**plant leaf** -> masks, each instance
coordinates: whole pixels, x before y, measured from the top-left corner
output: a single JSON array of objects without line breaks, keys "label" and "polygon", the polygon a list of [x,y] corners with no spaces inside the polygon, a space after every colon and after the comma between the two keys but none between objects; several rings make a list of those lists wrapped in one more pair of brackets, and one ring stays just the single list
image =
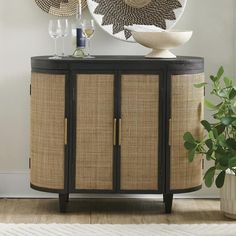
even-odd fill
[{"label": "plant leaf", "polygon": [[224,89],[222,89],[217,92],[219,96],[223,97],[224,98],[228,97],[227,96],[227,91]]},{"label": "plant leaf", "polygon": [[217,177],[215,182],[217,187],[217,188],[221,188],[223,186],[225,178],[225,173],[227,172],[223,171],[217,176]]},{"label": "plant leaf", "polygon": [[191,150],[195,148],[196,148],[197,144],[195,143],[190,143],[186,141],[184,144],[184,145],[187,150]]},{"label": "plant leaf", "polygon": [[235,150],[236,150],[236,140],[232,138],[228,138],[226,141],[227,146],[232,149]]},{"label": "plant leaf", "polygon": [[193,149],[192,150],[188,152],[188,158],[190,162],[192,162],[194,158],[196,150],[196,149],[197,148]]},{"label": "plant leaf", "polygon": [[218,71],[217,74],[217,80],[221,80],[220,79],[224,73],[224,69],[223,66],[221,66]]},{"label": "plant leaf", "polygon": [[223,166],[219,164],[217,166],[218,171],[219,170],[226,171],[228,168],[228,166]]},{"label": "plant leaf", "polygon": [[227,156],[228,155],[222,154],[217,154],[218,158],[217,156],[219,162],[222,167],[227,167],[225,169],[229,168],[228,167],[229,160]]},{"label": "plant leaf", "polygon": [[230,125],[232,122],[236,120],[236,118],[230,117],[223,117],[221,120],[222,123],[226,126]]},{"label": "plant leaf", "polygon": [[232,79],[231,81],[228,77],[224,77],[224,82],[226,86],[227,87],[232,86]]},{"label": "plant leaf", "polygon": [[206,158],[207,160],[211,160],[212,158],[213,150],[208,150],[208,152],[206,154]]},{"label": "plant leaf", "polygon": [[194,85],[195,88],[199,88],[203,87],[209,83],[203,82],[203,83],[195,84]]},{"label": "plant leaf", "polygon": [[236,99],[235,101],[231,101],[231,108],[234,114],[236,114]]},{"label": "plant leaf", "polygon": [[223,103],[222,101],[221,103],[220,103],[217,105],[216,106],[217,109],[219,109]]},{"label": "plant leaf", "polygon": [[216,150],[214,151],[218,154],[225,155],[225,151],[221,146],[217,146]]},{"label": "plant leaf", "polygon": [[235,168],[236,166],[236,156],[234,157],[232,157],[229,161],[229,165],[228,163],[229,167],[230,168]]},{"label": "plant leaf", "polygon": [[217,106],[216,106],[212,103],[209,101],[205,99],[205,104],[209,109],[213,110],[217,110],[218,109]]},{"label": "plant leaf", "polygon": [[195,141],[191,133],[190,132],[186,132],[183,137],[183,139],[187,142],[191,143],[195,143]]},{"label": "plant leaf", "polygon": [[223,133],[225,129],[225,125],[223,124],[218,124],[220,125],[215,126],[216,131],[217,129],[218,135],[219,135]]},{"label": "plant leaf", "polygon": [[213,143],[211,139],[207,139],[205,142],[208,148],[211,149],[213,148]]},{"label": "plant leaf", "polygon": [[216,128],[213,128],[212,131],[215,138],[216,140],[218,137],[218,133]]},{"label": "plant leaf", "polygon": [[211,187],[214,181],[215,170],[215,166],[214,166],[210,168],[209,168],[205,174],[204,176],[205,184],[207,187]]},{"label": "plant leaf", "polygon": [[208,134],[210,139],[214,140],[214,135],[212,131],[210,131],[209,134]]},{"label": "plant leaf", "polygon": [[224,147],[228,146],[226,144],[226,140],[224,134],[222,134],[218,136],[218,139],[217,139],[220,146]]},{"label": "plant leaf", "polygon": [[236,93],[236,91],[233,87],[229,94],[229,98],[231,101],[234,97],[235,99]]},{"label": "plant leaf", "polygon": [[222,102],[217,105],[216,106],[217,113],[213,114],[213,116],[215,119],[219,119],[223,116],[225,115],[225,106],[223,102]]},{"label": "plant leaf", "polygon": [[201,123],[208,132],[211,130],[211,126],[209,122],[205,120],[202,120]]},{"label": "plant leaf", "polygon": [[214,83],[217,79],[217,77],[216,77],[212,75],[211,74],[210,78]]},{"label": "plant leaf", "polygon": [[232,126],[236,126],[236,120],[232,122]]}]

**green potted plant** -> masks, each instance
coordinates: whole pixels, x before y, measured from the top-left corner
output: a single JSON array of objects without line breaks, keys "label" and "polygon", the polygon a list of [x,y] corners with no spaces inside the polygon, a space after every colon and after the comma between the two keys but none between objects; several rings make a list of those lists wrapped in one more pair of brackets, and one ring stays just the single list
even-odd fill
[{"label": "green potted plant", "polygon": [[[211,110],[213,116],[208,120],[202,120],[201,123],[204,127],[205,131],[204,137],[201,140],[195,139],[189,131],[184,134],[184,145],[188,152],[188,157],[190,162],[193,161],[196,154],[202,154],[207,161],[211,161],[211,166],[205,173],[203,178],[206,186],[211,187],[214,182],[217,187],[221,189],[221,210],[228,216],[232,218],[236,218],[236,88],[233,84],[232,80],[224,76],[224,70],[221,66],[216,76],[210,76],[211,84],[211,90],[210,94],[215,98],[215,103],[205,100],[205,106]],[[195,87],[200,88],[208,86],[208,82],[194,85]]]}]

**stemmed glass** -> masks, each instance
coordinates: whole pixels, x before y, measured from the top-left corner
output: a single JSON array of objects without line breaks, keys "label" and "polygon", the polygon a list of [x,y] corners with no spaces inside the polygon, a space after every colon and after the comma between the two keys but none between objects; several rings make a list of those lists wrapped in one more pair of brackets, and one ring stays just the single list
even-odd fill
[{"label": "stemmed glass", "polygon": [[54,40],[54,56],[48,58],[51,59],[61,59],[61,57],[57,55],[57,40],[61,35],[61,26],[59,20],[50,20],[49,23],[48,30],[49,34]]},{"label": "stemmed glass", "polygon": [[90,41],[94,34],[95,29],[94,22],[91,18],[90,20],[84,20],[83,25],[83,32],[88,42],[88,53],[86,57],[87,58],[94,58],[94,57],[90,55]]},{"label": "stemmed glass", "polygon": [[67,37],[69,33],[69,26],[68,19],[61,19],[60,18],[59,23],[61,29],[61,33],[60,37],[62,37],[62,57],[65,57],[65,37]]}]

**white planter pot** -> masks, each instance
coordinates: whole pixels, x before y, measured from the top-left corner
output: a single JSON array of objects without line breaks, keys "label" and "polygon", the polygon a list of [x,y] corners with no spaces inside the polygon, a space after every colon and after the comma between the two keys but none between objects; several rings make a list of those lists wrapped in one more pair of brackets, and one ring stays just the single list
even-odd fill
[{"label": "white planter pot", "polygon": [[220,193],[221,197],[221,198],[220,202],[221,210],[224,214],[226,216],[233,219],[236,219],[236,176],[233,174],[229,172],[228,172],[225,177],[225,181]]}]

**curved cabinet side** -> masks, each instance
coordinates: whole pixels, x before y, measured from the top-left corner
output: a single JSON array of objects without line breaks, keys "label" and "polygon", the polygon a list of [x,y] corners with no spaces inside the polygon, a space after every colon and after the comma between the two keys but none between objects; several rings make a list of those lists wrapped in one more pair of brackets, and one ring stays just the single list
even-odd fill
[{"label": "curved cabinet side", "polygon": [[194,136],[198,138],[203,135],[203,129],[200,125],[200,121],[203,119],[204,113],[203,107],[204,97],[204,89],[195,88],[193,84],[204,82],[204,73],[199,74],[177,75],[171,75],[171,118],[170,123],[171,129],[169,140],[170,138],[170,190],[181,190],[194,188],[201,185],[202,181],[202,172],[201,157],[196,157],[192,163],[188,162],[187,152],[184,147],[183,134],[188,131],[194,134]]},{"label": "curved cabinet side", "polygon": [[65,75],[57,75],[41,73],[32,73],[31,84],[31,133],[30,137],[31,143],[31,184],[36,187],[54,190],[60,190],[64,189],[64,152],[65,130]]}]

